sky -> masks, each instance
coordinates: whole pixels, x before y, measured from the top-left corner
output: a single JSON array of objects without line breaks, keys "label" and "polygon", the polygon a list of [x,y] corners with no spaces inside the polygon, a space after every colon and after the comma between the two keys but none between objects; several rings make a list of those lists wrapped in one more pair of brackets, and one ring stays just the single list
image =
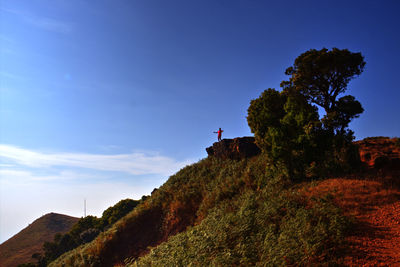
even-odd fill
[{"label": "sky", "polygon": [[362,53],[367,63],[364,72],[349,83],[347,93],[356,96],[366,111],[350,125],[357,139],[373,136],[400,136],[398,66],[400,59],[400,33],[400,1],[338,1],[194,0],[97,0],[0,0],[0,244],[42,215],[53,212],[82,217],[84,198],[87,203],[87,213],[99,217],[105,209],[126,198],[138,199],[160,186],[176,171],[207,156],[205,149],[218,139],[214,132],[220,127],[224,130],[223,139],[252,135],[246,121],[247,109],[251,100],[256,98],[267,88],[279,88],[280,81],[289,79],[284,72],[300,54],[310,49],[339,48]]}]

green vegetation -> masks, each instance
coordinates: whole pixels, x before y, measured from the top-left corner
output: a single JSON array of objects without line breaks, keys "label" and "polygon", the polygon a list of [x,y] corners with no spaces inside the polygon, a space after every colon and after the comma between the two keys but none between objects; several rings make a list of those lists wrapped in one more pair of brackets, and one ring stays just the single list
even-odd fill
[{"label": "green vegetation", "polygon": [[[295,183],[291,182],[288,176],[275,167],[269,165],[265,154],[256,157],[239,161],[223,160],[208,158],[184,168],[172,177],[149,198],[126,216],[117,222],[107,231],[99,235],[95,240],[65,254],[53,262],[50,266],[108,266],[122,262],[126,259],[126,263],[142,266],[150,263],[155,266],[184,266],[191,262],[200,265],[208,265],[210,261],[218,265],[241,265],[245,266],[267,262],[278,265],[302,261],[305,265],[315,262],[335,263],[340,261],[339,251],[343,245],[343,238],[351,226],[348,221],[334,205],[328,196],[322,199],[311,200],[300,194]],[[138,258],[151,247],[155,247],[146,257]]]},{"label": "green vegetation", "polygon": [[[295,60],[295,64],[286,70],[286,74],[291,76],[289,80],[281,83],[283,91],[279,92],[274,89],[265,90],[259,98],[251,101],[247,118],[250,129],[254,134],[258,145],[274,162],[284,164],[291,179],[302,179],[306,177],[311,177],[331,175],[342,170],[346,172],[358,165],[359,160],[356,148],[351,144],[354,138],[353,132],[347,128],[351,120],[359,116],[363,111],[361,104],[351,95],[343,96],[337,100],[338,96],[346,91],[348,82],[363,71],[365,64],[361,53],[351,53],[347,49],[341,50],[335,48],[330,51],[326,49],[318,50],[310,50],[302,54]],[[326,114],[320,120],[316,107],[313,103],[324,109]]]},{"label": "green vegetation", "polygon": [[295,59],[294,65],[286,69],[285,74],[290,75],[289,81],[284,81],[280,84],[284,90],[290,90],[294,89],[307,98],[311,104],[315,104],[324,109],[326,114],[322,120],[326,129],[333,131],[335,130],[337,134],[344,134],[346,128],[351,120],[359,116],[363,111],[361,104],[352,96],[348,95],[337,99],[339,95],[345,92],[347,88],[347,84],[354,78],[362,73],[366,64],[361,53],[353,53],[346,49],[341,50],[334,47],[330,52],[326,48],[319,50],[312,49],[303,53]]},{"label": "green vegetation", "polygon": [[286,188],[275,183],[268,186],[259,191],[247,190],[231,199],[226,199],[217,205],[200,224],[172,237],[166,242],[152,249],[150,253],[136,261],[132,259],[126,259],[127,266],[262,266],[307,265],[320,263],[331,264],[339,263],[338,258],[339,248],[343,247],[342,241],[350,226],[349,222],[329,200],[329,196],[324,199],[309,201],[294,190]]},{"label": "green vegetation", "polygon": [[400,148],[400,138],[394,138],[395,142],[395,146]]},{"label": "green vegetation", "polygon": [[262,93],[258,99],[252,100],[248,112],[247,120],[250,127],[255,136],[258,146],[275,162],[281,162],[287,169],[289,176],[293,179],[300,179],[305,176],[306,166],[308,166],[318,158],[321,158],[321,150],[314,149],[318,146],[318,138],[323,135],[318,116],[317,109],[309,104],[304,96],[292,90],[291,92],[286,91],[280,92],[273,89],[268,89]]}]

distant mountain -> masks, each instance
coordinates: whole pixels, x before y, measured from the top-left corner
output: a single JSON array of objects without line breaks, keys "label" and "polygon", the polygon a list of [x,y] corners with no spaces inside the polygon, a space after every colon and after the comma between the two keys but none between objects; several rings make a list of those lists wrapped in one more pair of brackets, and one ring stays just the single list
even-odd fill
[{"label": "distant mountain", "polygon": [[80,218],[77,218],[65,215],[53,213],[49,213],[36,220],[24,229],[0,245],[0,267],[12,267],[24,263],[33,262],[31,255],[38,252],[42,252],[42,246],[45,241],[53,241],[54,235],[57,233],[63,233],[68,232],[71,228]]}]

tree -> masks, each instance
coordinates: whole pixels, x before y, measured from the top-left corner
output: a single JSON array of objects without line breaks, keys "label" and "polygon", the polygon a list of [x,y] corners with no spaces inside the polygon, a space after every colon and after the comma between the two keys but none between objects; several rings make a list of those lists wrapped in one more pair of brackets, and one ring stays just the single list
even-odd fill
[{"label": "tree", "polygon": [[331,112],[326,114],[326,115],[323,119],[324,124],[327,125],[327,128],[336,129],[338,134],[342,136],[346,134],[346,129],[351,120],[358,117],[364,110],[360,102],[356,100],[354,96],[348,95],[340,98],[337,102],[335,108]]},{"label": "tree", "polygon": [[84,231],[79,235],[80,237],[81,242],[84,244],[90,242],[96,238],[100,233],[100,230],[96,228],[90,228]]},{"label": "tree", "polygon": [[[353,132],[347,128],[351,120],[359,116],[363,111],[361,104],[351,95],[340,97],[340,94],[344,93],[350,80],[362,73],[365,63],[361,54],[335,48],[329,51],[325,48],[321,50],[312,49],[297,57],[293,66],[286,69],[286,74],[291,76],[289,80],[281,83],[283,91],[279,92],[274,89],[265,90],[257,99],[252,100],[248,109],[247,119],[250,129],[254,133],[257,145],[264,151],[273,162],[285,166],[287,174],[293,179],[309,176],[331,174],[349,170],[359,159],[355,149],[351,142],[353,138]],[[320,121],[316,105],[323,107],[326,113]]]},{"label": "tree", "polygon": [[280,120],[284,117],[285,113],[284,108],[283,108],[286,101],[286,96],[281,94],[277,91],[275,89],[269,88],[262,93],[259,98],[250,101],[250,105],[248,109],[248,114],[247,118],[248,124],[252,132],[254,133],[256,141],[259,147],[264,151],[271,151],[274,144],[274,134],[280,126]]},{"label": "tree", "polygon": [[110,226],[123,217],[135,208],[140,202],[140,201],[129,199],[125,199],[120,201],[116,204],[114,206],[110,207],[103,212],[101,220],[102,222],[102,227],[104,228]]},{"label": "tree", "polygon": [[361,53],[353,53],[346,49],[341,50],[334,47],[331,51],[325,48],[318,50],[312,49],[302,54],[296,58],[293,66],[287,68],[285,74],[291,76],[289,81],[284,81],[280,84],[284,89],[293,88],[301,93],[307,98],[309,102],[317,105],[323,108],[326,113],[324,120],[324,126],[333,132],[335,130],[339,133],[343,133],[349,122],[363,112],[361,104],[351,96],[347,96],[343,97],[338,100],[338,96],[346,91],[349,81],[362,73],[366,64]]},{"label": "tree", "polygon": [[259,98],[252,100],[248,110],[247,120],[251,130],[254,134],[257,143],[264,153],[266,153],[273,162],[278,162],[283,163],[287,170],[288,175],[293,179],[302,178],[308,165],[318,157],[314,148],[316,146],[315,141],[320,133],[320,124],[317,109],[308,103],[306,98],[298,92],[293,90],[287,90],[280,93],[274,89],[268,89],[263,92]]},{"label": "tree", "polygon": [[80,234],[85,231],[92,228],[96,228],[100,230],[102,229],[101,226],[101,219],[100,219],[95,216],[93,216],[89,215],[80,219],[79,220],[71,229],[69,233],[76,242],[78,244],[82,243],[81,242],[80,238]]}]

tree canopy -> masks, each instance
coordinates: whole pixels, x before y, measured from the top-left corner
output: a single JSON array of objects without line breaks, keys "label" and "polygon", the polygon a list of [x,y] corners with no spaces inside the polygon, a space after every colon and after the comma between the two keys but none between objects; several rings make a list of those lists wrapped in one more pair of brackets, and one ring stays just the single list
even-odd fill
[{"label": "tree canopy", "polygon": [[304,166],[309,164],[313,161],[315,134],[319,131],[320,126],[317,109],[308,103],[306,97],[295,91],[287,91],[279,92],[271,88],[264,91],[259,98],[252,100],[248,112],[247,120],[252,132],[254,133],[257,144],[264,152],[267,152],[271,159],[275,161],[282,161],[288,168],[288,172],[290,176],[302,176],[304,171]]},{"label": "tree canopy", "polygon": [[[353,132],[347,128],[351,120],[358,117],[364,110],[360,102],[356,100],[354,96],[348,95],[340,97],[340,94],[344,93],[350,80],[362,73],[365,63],[363,56],[359,53],[353,53],[346,49],[341,50],[334,48],[330,51],[325,48],[320,50],[311,49],[297,57],[293,65],[286,70],[286,75],[291,75],[289,81],[281,82],[282,92],[270,88],[264,91],[259,98],[252,100],[248,109],[247,121],[251,130],[254,134],[257,143],[263,151],[267,153],[274,162],[283,162],[288,169],[288,174],[302,176],[313,166],[338,166],[347,160],[350,154],[355,155],[351,145],[353,138]],[[326,113],[320,120],[316,105],[322,107]]]},{"label": "tree canopy", "polygon": [[310,103],[315,104],[323,108],[326,114],[322,121],[326,129],[333,133],[344,135],[349,124],[352,119],[358,117],[364,110],[361,105],[354,97],[349,95],[339,98],[338,97],[347,90],[347,86],[351,79],[355,78],[363,72],[366,63],[361,53],[353,53],[346,49],[342,49],[334,48],[331,50],[324,48],[320,50],[311,49],[303,53],[295,59],[293,66],[287,68],[285,74],[290,76],[289,81],[283,81],[280,86],[285,90],[290,88],[298,91],[306,97]]},{"label": "tree canopy", "polygon": [[349,81],[363,72],[366,63],[361,53],[353,53],[346,49],[342,49],[334,48],[330,51],[325,48],[318,50],[312,49],[307,51],[296,58],[293,66],[287,68],[285,74],[291,76],[289,81],[283,81],[281,85],[283,88],[294,87],[307,97],[311,102],[320,106],[328,113],[334,110],[337,103],[336,98],[342,93],[346,91]]}]

